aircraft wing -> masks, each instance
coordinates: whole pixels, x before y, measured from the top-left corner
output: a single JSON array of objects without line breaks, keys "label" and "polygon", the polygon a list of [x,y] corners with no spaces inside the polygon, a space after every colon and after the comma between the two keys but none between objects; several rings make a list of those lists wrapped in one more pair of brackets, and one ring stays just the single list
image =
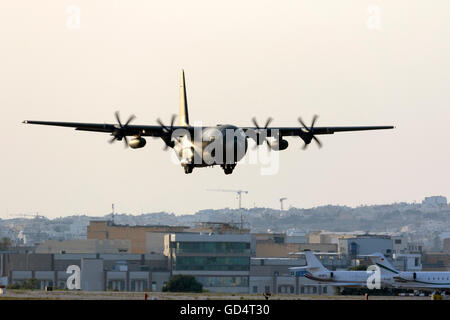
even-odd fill
[{"label": "aircraft wing", "polygon": [[81,131],[99,132],[108,133],[114,133],[120,130],[121,135],[128,136],[137,136],[135,135],[151,137],[170,137],[172,130],[181,129],[186,129],[190,131],[191,127],[173,126],[169,128],[163,125],[136,125],[126,124],[121,127],[119,124],[99,123],[70,122],[37,121],[26,120],[22,123],[29,124],[35,124],[49,126],[66,127]]},{"label": "aircraft wing", "polygon": [[365,282],[364,284],[355,282],[327,282],[327,285],[339,287],[350,287],[357,288],[364,287],[366,286]]},{"label": "aircraft wing", "polygon": [[409,280],[396,276],[398,277],[394,277],[394,279],[396,283],[399,287],[405,287],[409,288],[426,290],[427,289],[450,289],[450,283],[444,283],[440,284],[438,283],[434,284],[430,284],[415,280]]},{"label": "aircraft wing", "polygon": [[[316,135],[333,134],[337,132],[364,131],[373,130],[378,130],[393,129],[395,126],[353,126],[331,127],[313,127],[318,117],[315,116],[310,127],[307,127],[299,117],[299,121],[302,126],[298,127],[270,127],[267,125],[271,122],[271,118],[268,119],[264,127],[259,127],[254,117],[253,120],[255,127],[240,128],[246,132],[250,132],[246,134],[259,144],[261,144],[261,134],[266,137],[276,137],[299,136],[305,143],[304,148],[314,140],[321,148],[322,144]],[[284,146],[282,150],[288,146],[284,141]],[[267,139],[266,143],[270,144]]]},{"label": "aircraft wing", "polygon": [[243,131],[252,130],[257,131],[263,129],[267,129],[267,136],[275,135],[271,133],[279,132],[283,136],[301,136],[305,134],[319,135],[328,134],[333,134],[336,132],[364,131],[373,130],[379,130],[394,129],[394,126],[340,126],[338,127],[315,127],[311,128],[303,127],[270,127],[266,128],[248,127],[242,127]]},{"label": "aircraft wing", "polygon": [[[121,129],[117,124],[95,123],[88,123],[66,122],[37,121],[26,120],[22,123],[28,124],[32,124],[54,126],[66,127],[75,128],[75,130],[96,132],[111,133]],[[161,137],[167,134],[163,126],[155,125],[131,125],[122,126],[122,130],[124,130],[124,134],[128,136],[138,135],[143,136],[148,136]],[[175,125],[173,128],[176,129]]]}]

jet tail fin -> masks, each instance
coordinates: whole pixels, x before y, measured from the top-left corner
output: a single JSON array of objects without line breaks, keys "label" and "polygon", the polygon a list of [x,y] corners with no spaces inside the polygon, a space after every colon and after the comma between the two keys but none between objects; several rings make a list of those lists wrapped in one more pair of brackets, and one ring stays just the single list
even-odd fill
[{"label": "jet tail fin", "polygon": [[381,272],[386,272],[391,273],[398,274],[399,272],[387,259],[383,254],[378,252],[379,253],[374,253],[370,255],[367,255],[371,261],[379,267],[381,268]]},{"label": "jet tail fin", "polygon": [[305,251],[305,256],[307,264],[308,269],[318,271],[328,271],[319,260],[312,251]]},{"label": "jet tail fin", "polygon": [[184,70],[182,70],[181,74],[180,95],[179,116],[179,125],[182,126],[188,126],[189,124],[188,107],[186,91],[185,80]]}]

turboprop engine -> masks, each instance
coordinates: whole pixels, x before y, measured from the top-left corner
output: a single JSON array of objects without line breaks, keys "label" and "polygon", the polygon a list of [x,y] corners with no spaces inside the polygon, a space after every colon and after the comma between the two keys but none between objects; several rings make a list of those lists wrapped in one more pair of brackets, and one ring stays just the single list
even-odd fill
[{"label": "turboprop engine", "polygon": [[146,140],[144,138],[140,137],[136,137],[129,142],[129,146],[134,149],[141,148],[145,146],[146,144]]},{"label": "turboprop engine", "polygon": [[289,144],[287,140],[282,139],[278,140],[278,139],[272,142],[269,142],[270,146],[271,149],[275,151],[279,151],[287,149],[287,148]]}]

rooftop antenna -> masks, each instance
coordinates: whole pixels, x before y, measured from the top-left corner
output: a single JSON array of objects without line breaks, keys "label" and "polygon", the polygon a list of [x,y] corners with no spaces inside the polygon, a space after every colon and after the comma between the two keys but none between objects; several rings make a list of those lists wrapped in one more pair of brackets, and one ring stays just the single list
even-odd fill
[{"label": "rooftop antenna", "polygon": [[241,223],[241,229],[243,229],[243,217],[241,209],[242,193],[247,194],[248,194],[248,191],[244,190],[239,190],[221,189],[207,189],[206,191],[226,192],[228,192],[236,193],[236,196],[238,200],[238,206],[240,213],[241,217],[240,221],[241,219],[240,225]]},{"label": "rooftop antenna", "polygon": [[287,199],[286,197],[283,197],[279,199],[280,203],[281,211],[283,211],[283,201]]},{"label": "rooftop antenna", "polygon": [[114,217],[115,211],[114,204],[112,204],[112,223],[114,226]]}]

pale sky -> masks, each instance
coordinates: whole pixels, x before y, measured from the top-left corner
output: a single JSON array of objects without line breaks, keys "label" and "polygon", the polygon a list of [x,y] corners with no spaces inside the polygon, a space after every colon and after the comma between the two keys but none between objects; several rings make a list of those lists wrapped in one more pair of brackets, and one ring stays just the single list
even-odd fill
[{"label": "pale sky", "polygon": [[[131,213],[166,211],[182,214],[208,208],[237,207],[234,194],[206,192],[209,188],[242,189],[250,191],[243,198],[243,207],[263,206],[278,208],[280,196],[288,197],[285,206],[308,207],[329,204],[351,205],[421,201],[425,195],[450,195],[450,129],[450,4],[449,0],[343,1],[205,1],[19,0],[2,0],[0,4],[0,104],[1,111],[0,215],[38,212],[51,217],[79,214],[102,215],[110,212],[113,202],[117,211]],[[221,123],[249,126],[254,115],[263,123],[268,116],[274,117],[273,126],[295,126],[299,115],[309,124],[314,114],[319,114],[318,126],[395,125],[397,129],[377,132],[345,133],[319,137],[325,146],[320,151],[314,143],[304,152],[300,138],[289,138],[290,147],[280,153],[280,169],[277,175],[262,176],[258,165],[238,165],[233,174],[226,177],[220,167],[197,169],[190,176],[171,162],[171,153],[162,151],[163,143],[160,139],[147,138],[147,147],[138,150],[124,149],[122,143],[109,144],[107,134],[79,132],[66,128],[23,125],[22,120],[114,122],[113,112],[119,109],[124,120],[132,113],[138,117],[133,124],[155,124],[158,117],[168,122],[172,114],[178,112],[180,68],[186,72],[190,120],[210,125]],[[79,28],[74,13],[78,7],[80,11]]]}]

